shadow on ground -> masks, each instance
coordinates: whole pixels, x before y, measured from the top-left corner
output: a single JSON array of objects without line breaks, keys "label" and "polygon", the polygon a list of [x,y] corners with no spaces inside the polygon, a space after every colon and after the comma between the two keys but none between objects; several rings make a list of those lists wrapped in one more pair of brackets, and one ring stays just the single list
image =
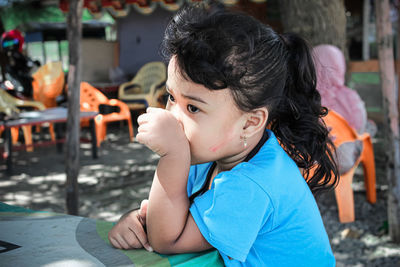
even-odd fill
[{"label": "shadow on ground", "polygon": [[[80,205],[79,212],[83,216],[108,220],[116,220],[125,211],[139,206],[142,199],[147,198],[156,165],[159,157],[137,142],[129,143],[129,137],[122,129],[114,128],[108,135],[108,140],[101,145],[98,159],[92,159],[90,143],[81,143],[80,158],[81,168],[79,178],[79,201]],[[58,153],[55,146],[34,148],[34,152],[16,151],[13,156],[13,172],[11,176],[5,171],[6,167],[3,161],[0,167],[0,200],[9,204],[18,205],[37,210],[45,210],[65,213],[65,193],[64,186],[66,177],[65,172],[65,148],[62,154]]]}]

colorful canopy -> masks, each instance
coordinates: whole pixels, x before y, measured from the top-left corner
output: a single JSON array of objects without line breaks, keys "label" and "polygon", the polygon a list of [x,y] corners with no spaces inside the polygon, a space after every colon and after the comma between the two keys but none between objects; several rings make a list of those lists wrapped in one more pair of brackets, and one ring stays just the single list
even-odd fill
[{"label": "colorful canopy", "polygon": [[[198,2],[203,0],[84,0],[84,8],[87,8],[92,15],[96,18],[101,17],[105,11],[110,13],[114,17],[123,17],[129,14],[130,10],[134,10],[142,14],[150,14],[159,6],[167,10],[171,11],[175,11],[179,9],[185,2]],[[60,0],[59,3],[60,9],[64,11],[64,12],[68,12],[69,6],[69,0]],[[239,0],[218,0],[227,5],[233,5],[239,2]],[[266,2],[266,0],[249,0],[257,3]]]}]

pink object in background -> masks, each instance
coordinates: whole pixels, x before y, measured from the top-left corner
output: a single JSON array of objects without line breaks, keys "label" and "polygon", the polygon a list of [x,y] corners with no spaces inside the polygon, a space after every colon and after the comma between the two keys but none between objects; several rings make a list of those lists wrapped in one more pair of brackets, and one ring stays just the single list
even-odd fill
[{"label": "pink object in background", "polygon": [[345,80],[346,64],[344,56],[340,49],[331,45],[319,45],[313,48],[313,54],[317,76],[317,89],[321,95],[321,99],[322,105],[337,112],[359,133],[365,132],[367,123],[367,114],[364,102],[361,99],[357,92],[345,86]]}]

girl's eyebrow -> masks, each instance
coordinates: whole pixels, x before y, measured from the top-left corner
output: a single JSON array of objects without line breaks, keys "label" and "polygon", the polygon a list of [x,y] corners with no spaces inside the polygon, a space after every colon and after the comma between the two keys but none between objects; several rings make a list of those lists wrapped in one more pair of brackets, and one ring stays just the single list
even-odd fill
[{"label": "girl's eyebrow", "polygon": [[[209,104],[206,102],[202,99],[198,97],[189,95],[181,94],[184,98],[199,102],[205,104]],[[171,93],[171,91],[170,87],[166,84],[166,91],[169,93]]]},{"label": "girl's eyebrow", "polygon": [[187,95],[182,94],[183,97],[191,100],[199,102],[204,104],[208,104],[208,103],[201,99],[201,98],[193,96]]}]

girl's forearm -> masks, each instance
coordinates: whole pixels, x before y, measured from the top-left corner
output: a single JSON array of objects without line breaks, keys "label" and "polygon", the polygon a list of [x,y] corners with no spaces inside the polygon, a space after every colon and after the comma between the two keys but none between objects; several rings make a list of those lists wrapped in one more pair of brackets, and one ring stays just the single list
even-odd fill
[{"label": "girl's forearm", "polygon": [[157,251],[163,251],[167,248],[173,246],[184,230],[189,212],[189,201],[187,195],[187,181],[190,165],[190,156],[189,151],[182,150],[177,153],[169,154],[160,158],[154,178],[149,197],[149,202],[147,216],[147,232],[149,241],[152,247]]}]

